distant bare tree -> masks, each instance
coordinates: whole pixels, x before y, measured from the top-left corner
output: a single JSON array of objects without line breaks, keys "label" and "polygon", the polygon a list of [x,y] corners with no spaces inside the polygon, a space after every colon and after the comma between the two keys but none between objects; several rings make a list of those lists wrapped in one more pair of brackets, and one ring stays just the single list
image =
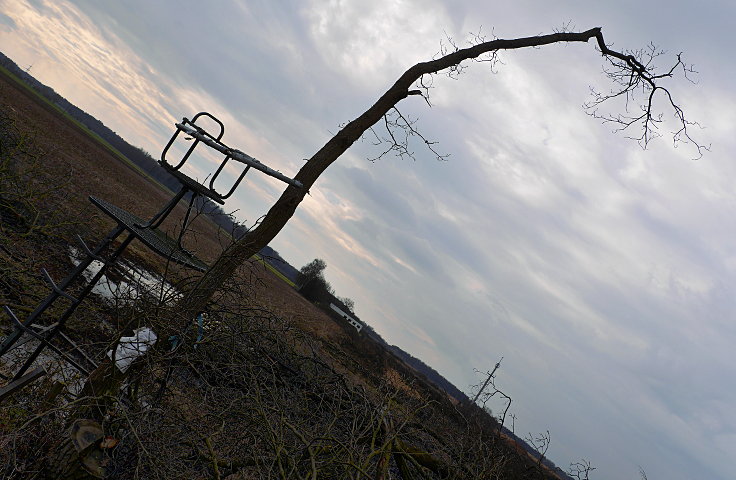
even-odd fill
[{"label": "distant bare tree", "polygon": [[354,300],[348,297],[339,297],[339,300],[349,309],[351,313],[355,313],[355,304]]},{"label": "distant bare tree", "polygon": [[568,472],[569,475],[577,480],[590,480],[589,476],[592,471],[597,468],[591,465],[590,461],[583,459],[581,461],[570,463],[570,468]]},{"label": "distant bare tree", "polygon": [[533,436],[530,432],[525,439],[536,451],[538,455],[537,458],[537,467],[540,471],[542,470],[544,461],[551,442],[551,435],[549,429],[545,432],[540,433],[535,436]]},{"label": "distant bare tree", "polygon": [[483,397],[487,387],[492,380],[494,376],[496,371],[500,368],[501,362],[503,360],[503,356],[497,363],[494,367],[492,371],[487,372],[487,377],[483,384],[477,389],[477,393],[471,401],[471,403],[475,403],[478,399]]}]

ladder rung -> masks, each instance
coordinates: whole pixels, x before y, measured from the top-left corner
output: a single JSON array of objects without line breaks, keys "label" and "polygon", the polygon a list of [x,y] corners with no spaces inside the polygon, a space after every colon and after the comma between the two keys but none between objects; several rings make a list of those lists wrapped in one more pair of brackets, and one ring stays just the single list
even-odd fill
[{"label": "ladder rung", "polygon": [[106,264],[107,260],[100,256],[94,254],[80,235],[76,235],[77,238],[83,250],[84,250],[88,257]]},{"label": "ladder rung", "polygon": [[53,291],[59,295],[75,303],[79,303],[79,300],[75,297],[65,292],[58,287],[48,273],[45,268],[42,268],[41,271],[44,276],[46,281],[50,284]]}]

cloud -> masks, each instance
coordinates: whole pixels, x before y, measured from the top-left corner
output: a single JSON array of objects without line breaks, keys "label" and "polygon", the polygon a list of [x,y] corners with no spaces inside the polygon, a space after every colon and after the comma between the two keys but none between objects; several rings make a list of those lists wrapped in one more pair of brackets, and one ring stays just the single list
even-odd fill
[{"label": "cloud", "polygon": [[17,25],[14,20],[10,17],[0,12],[0,29],[6,32],[10,32],[16,29]]},{"label": "cloud", "polygon": [[310,34],[326,64],[356,85],[367,87],[388,83],[410,63],[425,60],[437,52],[437,32],[441,32],[450,20],[442,2],[429,1],[425,2],[387,0],[370,4],[335,1],[312,1],[304,11],[304,15],[310,26]]}]

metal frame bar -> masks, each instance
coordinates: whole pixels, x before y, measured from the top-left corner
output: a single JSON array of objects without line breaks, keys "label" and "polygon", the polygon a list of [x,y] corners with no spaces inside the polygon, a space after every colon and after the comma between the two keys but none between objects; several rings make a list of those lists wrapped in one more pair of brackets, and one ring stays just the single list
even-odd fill
[{"label": "metal frame bar", "polygon": [[46,370],[42,367],[38,367],[26,375],[16,380],[12,381],[8,384],[0,388],[0,401],[11,395],[16,391],[21,389],[41,377],[47,374]]},{"label": "metal frame bar", "polygon": [[158,228],[168,215],[176,206],[189,190],[187,187],[183,186],[171,200],[156,214],[145,224],[135,225],[141,228]]},{"label": "metal frame bar", "polygon": [[[224,134],[224,124],[218,119],[207,112],[199,112],[193,117],[191,121],[186,118],[183,118],[183,123],[188,124],[195,125],[196,121],[201,117],[208,117],[218,124],[220,130],[218,136],[213,136],[200,127],[195,127],[210,139],[219,142]],[[182,158],[176,165],[170,164],[174,169],[178,170],[184,165],[200,141],[199,139],[195,139],[195,141]],[[167,163],[166,155],[178,136],[183,130],[178,128],[177,128],[162,152],[161,161]]]},{"label": "metal frame bar", "polygon": [[36,348],[33,353],[26,361],[19,371],[15,375],[12,380],[15,381],[20,379],[28,368],[29,368],[44,348],[49,348],[66,360],[70,364],[79,371],[85,374],[89,375],[89,371],[80,365],[70,356],[51,343],[51,339],[61,326],[58,326],[50,331],[48,338],[32,330],[32,328],[24,326],[9,308],[5,305],[4,310],[10,317],[18,328],[22,330],[41,342]]},{"label": "metal frame bar", "polygon": [[182,225],[177,241],[177,244],[180,249],[183,249],[182,242],[183,236],[186,230],[190,215],[193,208],[194,202],[197,196],[196,193],[191,196],[189,203]]},{"label": "metal frame bar", "polygon": [[177,123],[176,127],[180,130],[188,134],[225,155],[229,156],[235,160],[250,166],[268,175],[278,179],[290,185],[297,187],[302,187],[301,182],[293,179],[269,167],[252,157],[239,150],[230,148],[219,140],[214,140],[212,136],[195,125],[188,126],[186,120],[182,123]]}]

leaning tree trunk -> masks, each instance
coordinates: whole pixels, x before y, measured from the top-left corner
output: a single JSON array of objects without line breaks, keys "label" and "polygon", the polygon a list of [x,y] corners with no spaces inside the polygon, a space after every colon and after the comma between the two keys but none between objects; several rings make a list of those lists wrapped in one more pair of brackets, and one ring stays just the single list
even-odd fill
[{"label": "leaning tree trunk", "polygon": [[433,74],[460,64],[464,60],[473,59],[490,52],[539,46],[564,42],[586,42],[595,37],[603,55],[615,57],[628,65],[633,75],[648,80],[646,69],[632,57],[608,49],[605,45],[600,28],[595,28],[582,32],[563,32],[547,35],[506,40],[500,39],[479,43],[468,48],[460,49],[431,61],[419,63],[410,68],[381,96],[377,102],[357,118],[346,125],[313,156],[308,160],[294,178],[302,183],[302,189],[289,185],[258,226],[228,248],[184,296],[178,306],[179,312],[189,319],[204,310],[211,297],[233,274],[237,268],[268,244],[284,227],[319,176],[370,128],[401,100],[411,95],[422,95],[421,90],[410,90],[413,84],[424,76]]}]

